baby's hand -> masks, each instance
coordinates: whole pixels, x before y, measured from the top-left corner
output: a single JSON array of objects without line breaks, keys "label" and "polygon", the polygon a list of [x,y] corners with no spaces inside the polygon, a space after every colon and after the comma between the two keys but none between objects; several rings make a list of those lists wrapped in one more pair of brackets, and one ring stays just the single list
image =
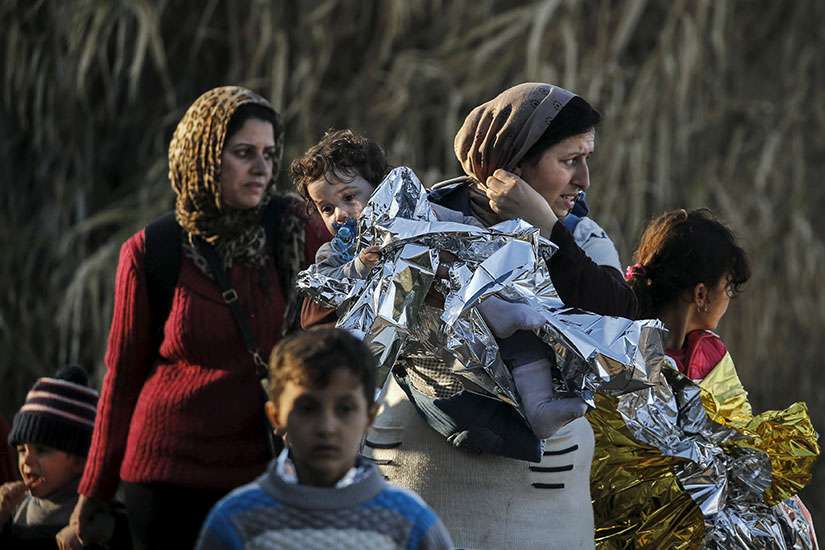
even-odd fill
[{"label": "baby's hand", "polygon": [[371,268],[379,261],[380,257],[380,247],[374,245],[362,249],[359,253],[359,259],[363,264],[369,268]]},{"label": "baby's hand", "polygon": [[12,513],[24,499],[26,494],[27,488],[24,482],[20,481],[4,483],[0,488],[0,523],[4,523],[10,517]]}]

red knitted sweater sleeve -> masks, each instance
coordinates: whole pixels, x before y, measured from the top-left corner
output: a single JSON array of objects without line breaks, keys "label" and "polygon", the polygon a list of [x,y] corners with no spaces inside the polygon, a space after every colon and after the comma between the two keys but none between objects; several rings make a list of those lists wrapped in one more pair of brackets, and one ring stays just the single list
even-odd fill
[{"label": "red knitted sweater sleeve", "polygon": [[120,251],[115,283],[114,307],[105,359],[106,373],[102,385],[93,437],[83,477],[78,490],[80,494],[110,500],[118,487],[120,466],[124,455],[130,423],[136,402],[156,356],[152,337],[148,295],[143,265],[144,247],[144,232],[140,231],[125,242]]}]

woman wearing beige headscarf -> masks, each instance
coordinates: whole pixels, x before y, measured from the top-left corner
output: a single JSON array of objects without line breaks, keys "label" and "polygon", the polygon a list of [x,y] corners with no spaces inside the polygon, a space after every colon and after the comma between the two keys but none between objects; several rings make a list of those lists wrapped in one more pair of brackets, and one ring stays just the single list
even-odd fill
[{"label": "woman wearing beige headscarf", "polygon": [[[449,366],[426,356],[407,358],[388,391],[386,403],[367,439],[368,453],[387,463],[382,467],[391,482],[416,490],[438,513],[460,548],[593,548],[594,530],[589,488],[589,475],[594,443],[592,429],[584,417],[571,421],[541,444],[509,406],[467,392]],[[601,116],[588,103],[569,91],[546,84],[528,83],[513,87],[471,112],[455,139],[455,152],[467,175],[435,186],[429,200],[473,216],[488,226],[515,216],[534,224],[560,248],[547,262],[558,294],[568,305],[604,314],[634,317],[636,306],[635,297],[616,268],[596,265],[582,252],[561,221],[590,182],[587,161],[595,146],[595,127]],[[504,361],[520,361],[530,347],[530,333],[523,331],[499,342]]]},{"label": "woman wearing beige headscarf", "polygon": [[[121,249],[116,278],[113,317],[105,361],[107,370],[103,383],[91,449],[79,490],[81,497],[70,525],[85,543],[95,542],[95,518],[122,482],[135,548],[191,548],[209,508],[230,489],[250,481],[263,472],[270,456],[262,411],[263,403],[254,356],[244,339],[228,303],[239,303],[249,332],[261,353],[266,354],[298,316],[294,280],[298,270],[311,263],[323,237],[322,227],[308,224],[301,200],[273,192],[281,156],[284,131],[278,115],[265,99],[244,88],[229,86],[210,90],[197,99],[179,122],[169,147],[169,180],[177,197],[174,219],[167,218],[176,247],[148,237],[156,222],[132,236]],[[217,251],[215,262],[223,269],[234,292],[221,292],[214,267],[206,258],[208,250]],[[172,276],[165,305],[157,300],[162,272]],[[71,546],[71,536],[61,542]]]},{"label": "woman wearing beige headscarf", "polygon": [[569,91],[547,84],[525,83],[507,90],[494,99],[473,109],[455,138],[455,153],[467,176],[439,185],[432,201],[459,205],[489,225],[508,218],[519,217],[540,228],[543,235],[559,246],[559,251],[549,263],[552,279],[560,296],[567,305],[602,314],[633,318],[637,312],[635,295],[616,270],[597,266],[588,260],[575,243],[561,221],[573,208],[579,194],[590,186],[588,159],[595,149],[595,128],[601,117],[585,100]]}]

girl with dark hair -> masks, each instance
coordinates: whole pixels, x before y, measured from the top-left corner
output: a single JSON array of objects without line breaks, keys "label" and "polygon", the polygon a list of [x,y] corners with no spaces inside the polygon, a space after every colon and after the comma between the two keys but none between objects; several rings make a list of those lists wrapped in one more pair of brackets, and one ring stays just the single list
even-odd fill
[{"label": "girl with dark hair", "polygon": [[[801,511],[800,517],[787,524],[806,533],[807,540],[816,540],[808,511],[795,494],[810,478],[810,470],[819,450],[806,406],[798,402],[783,411],[769,411],[755,416],[725,344],[714,332],[730,303],[750,277],[748,258],[731,231],[706,209],[669,211],[652,220],[644,231],[635,254],[636,263],[627,268],[626,277],[638,297],[641,317],[660,319],[668,330],[664,348],[674,367],[701,387],[704,411],[711,420],[739,432],[748,444],[763,452],[771,464],[771,483],[761,501],[748,503],[749,517],[767,516],[786,517],[789,509]],[[592,483],[594,510],[599,541],[611,547],[664,547],[701,545],[706,536],[706,519],[698,506],[672,475],[684,466],[683,459],[658,454],[654,447],[639,443],[620,415],[615,400],[600,397],[590,418],[596,436]],[[729,489],[720,508],[726,510],[737,497],[735,489]],[[756,533],[742,535],[748,540]]]},{"label": "girl with dark hair", "polygon": [[641,318],[659,318],[668,329],[667,353],[673,358],[681,372],[694,380],[703,379],[710,371],[725,346],[713,332],[727,309],[730,299],[737,295],[750,277],[750,268],[744,250],[738,246],[731,231],[713,217],[708,209],[690,211],[676,210],[663,214],[651,222],[645,230],[634,256],[636,263],[628,268],[626,277],[639,299]]},{"label": "girl with dark hair", "polygon": [[[209,508],[232,488],[249,482],[263,472],[270,458],[262,411],[263,399],[255,357],[230,306],[236,302],[247,333],[262,353],[268,352],[284,332],[295,324],[299,310],[294,283],[297,272],[310,263],[324,239],[322,229],[309,223],[301,200],[273,190],[283,148],[283,125],[269,102],[246,88],[230,86],[209,90],[192,104],[178,124],[169,147],[169,180],[177,197],[171,233],[179,238],[178,246],[164,249],[161,258],[146,229],[130,237],[121,249],[115,284],[114,310],[105,361],[106,369],[90,452],[79,488],[80,498],[71,520],[84,543],[94,542],[88,527],[122,482],[135,548],[191,548]],[[175,265],[165,312],[154,299],[158,271],[168,271],[169,264]],[[224,292],[221,272],[231,288]]]},{"label": "girl with dark hair", "polygon": [[[523,407],[530,418],[530,409],[540,412],[541,422],[528,425],[511,405],[479,396],[463,386],[452,366],[429,356],[404,357],[395,368],[395,378],[388,388],[385,404],[367,438],[368,451],[375,459],[392,462],[383,469],[392,482],[415,490],[437,511],[460,548],[593,548],[594,530],[588,483],[594,436],[584,414],[587,406],[579,399],[554,399],[547,347],[529,330],[535,328],[535,315],[520,306],[492,296],[479,307],[499,342],[502,357],[518,379]],[[547,84],[525,83],[509,89],[470,112],[455,139],[455,153],[467,175],[435,185],[429,197],[431,202],[476,218],[486,227],[515,216],[530,222],[559,247],[547,263],[555,287],[565,304],[608,315],[636,316],[636,298],[616,268],[597,265],[580,249],[562,221],[590,184],[587,161],[595,146],[595,127],[602,117],[585,100],[564,89]]]}]

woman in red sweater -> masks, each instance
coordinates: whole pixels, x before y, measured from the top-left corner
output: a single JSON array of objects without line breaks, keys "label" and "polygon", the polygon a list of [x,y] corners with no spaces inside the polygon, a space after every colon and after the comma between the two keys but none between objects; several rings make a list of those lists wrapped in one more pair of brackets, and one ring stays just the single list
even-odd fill
[{"label": "woman in red sweater", "polygon": [[[117,270],[113,316],[105,360],[106,368],[93,439],[72,522],[84,543],[94,542],[93,519],[122,482],[135,548],[192,548],[201,524],[211,506],[230,489],[251,481],[264,470],[270,457],[262,414],[262,391],[256,375],[256,365],[198,243],[208,242],[219,255],[258,349],[266,355],[297,316],[294,280],[297,271],[311,263],[325,233],[306,218],[302,201],[274,193],[273,182],[283,150],[283,129],[278,115],[265,99],[241,87],[222,87],[208,91],[194,102],[177,126],[169,148],[169,179],[177,197],[174,217],[182,232],[179,271],[167,316],[157,311],[147,284],[145,229],[132,236],[122,247]],[[261,219],[265,209],[277,207],[276,229],[266,232]]]}]

